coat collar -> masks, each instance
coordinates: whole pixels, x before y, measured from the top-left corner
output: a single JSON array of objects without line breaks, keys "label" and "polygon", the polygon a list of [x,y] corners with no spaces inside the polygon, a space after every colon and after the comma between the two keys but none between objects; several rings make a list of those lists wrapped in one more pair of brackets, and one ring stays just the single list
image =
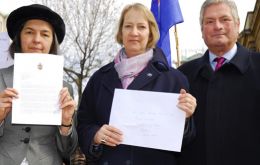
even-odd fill
[{"label": "coat collar", "polygon": [[13,85],[13,75],[14,65],[12,65],[7,68],[1,69],[1,72],[3,76],[3,80],[6,86],[3,88],[11,87],[12,89]]},{"label": "coat collar", "polygon": [[[139,74],[129,86],[128,89],[136,89],[136,90],[140,89],[156,78],[163,72],[168,71],[170,68],[167,63],[167,61],[161,49],[157,48],[153,49],[153,56],[152,60],[148,63],[147,67]],[[101,68],[101,72],[105,73],[102,83],[109,91],[113,93],[115,88],[122,88],[121,82],[116,71],[114,67],[114,62],[111,62],[111,63]]]},{"label": "coat collar", "polygon": [[[247,49],[242,46],[238,43],[237,44],[237,52],[233,58],[231,59],[229,63],[225,63],[221,69],[223,69],[227,67],[233,67],[237,69],[241,74],[244,74],[247,70],[249,66],[249,59],[251,52]],[[199,74],[208,79],[210,78],[210,77],[214,72],[211,67],[209,63],[209,51],[207,50],[204,55],[200,58],[198,60],[199,65],[195,75],[196,76]]]},{"label": "coat collar", "polygon": [[101,71],[104,75],[104,79],[102,80],[100,81],[102,81],[102,85],[112,93],[114,93],[114,89],[117,88],[122,88],[121,82],[115,69],[114,66],[114,64],[116,63],[112,62],[110,63],[102,68],[101,67]]},{"label": "coat collar", "polygon": [[238,48],[236,55],[231,59],[230,64],[234,65],[240,72],[242,74],[244,74],[247,70],[249,67],[249,59],[252,52],[250,52],[250,51],[239,44],[237,44]]},{"label": "coat collar", "polygon": [[128,89],[136,89],[136,90],[140,89],[148,84],[159,76],[160,76],[161,73],[169,70],[169,66],[166,59],[164,54],[160,48],[156,48],[154,49],[153,50],[153,56],[152,60],[148,63],[147,67],[139,74],[129,86]]}]

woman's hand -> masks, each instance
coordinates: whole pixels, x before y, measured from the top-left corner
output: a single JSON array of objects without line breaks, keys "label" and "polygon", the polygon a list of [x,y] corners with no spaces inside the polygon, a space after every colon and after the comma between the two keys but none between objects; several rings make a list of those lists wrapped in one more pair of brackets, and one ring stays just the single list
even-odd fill
[{"label": "woman's hand", "polygon": [[68,92],[68,88],[65,87],[61,90],[60,95],[60,107],[62,110],[62,124],[65,125],[70,125],[72,124],[72,120],[75,110],[76,103],[75,102],[72,97],[71,98],[69,91]]},{"label": "woman's hand", "polygon": [[11,88],[7,88],[2,92],[0,94],[0,124],[3,121],[11,110],[12,104],[12,102],[14,98],[18,98],[18,93],[15,89]]},{"label": "woman's hand", "polygon": [[179,102],[177,106],[181,109],[186,112],[186,118],[188,118],[193,114],[195,110],[197,105],[196,100],[196,98],[192,96],[192,95],[188,93],[183,89],[181,89],[179,98]]},{"label": "woman's hand", "polygon": [[122,141],[123,137],[121,136],[123,136],[122,132],[118,129],[112,126],[105,124],[97,131],[97,132],[94,137],[94,143],[97,144],[102,144],[110,146],[115,146],[119,145]]}]

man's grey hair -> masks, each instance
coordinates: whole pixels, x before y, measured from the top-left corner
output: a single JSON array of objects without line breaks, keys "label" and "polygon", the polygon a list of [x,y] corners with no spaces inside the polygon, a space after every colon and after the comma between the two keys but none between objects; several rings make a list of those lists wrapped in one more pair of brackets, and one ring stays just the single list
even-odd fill
[{"label": "man's grey hair", "polygon": [[200,25],[202,30],[203,19],[204,21],[204,15],[205,9],[211,5],[216,4],[220,4],[222,3],[228,5],[231,10],[231,14],[233,17],[236,23],[239,23],[240,19],[238,13],[237,7],[235,2],[232,0],[206,0],[201,7],[200,14]]}]

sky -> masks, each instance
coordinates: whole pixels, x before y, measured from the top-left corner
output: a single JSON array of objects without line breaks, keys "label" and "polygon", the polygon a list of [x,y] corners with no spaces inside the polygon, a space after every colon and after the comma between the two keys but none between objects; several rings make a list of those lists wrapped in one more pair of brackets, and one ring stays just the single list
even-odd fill
[{"label": "sky", "polygon": [[[177,32],[179,44],[179,52],[181,56],[182,54],[182,58],[190,56],[195,54],[196,53],[204,53],[204,52],[207,48],[202,38],[199,21],[199,14],[201,6],[204,1],[205,0],[179,0],[180,7],[183,15],[184,21],[183,23],[177,24]],[[254,9],[255,4],[256,0],[233,0],[236,2],[239,14],[240,20],[240,31],[242,31],[243,30],[246,17],[248,11],[253,11]],[[176,59],[176,50],[174,34],[173,29],[175,28],[172,28],[170,33],[171,41],[172,55],[172,59]],[[139,2],[145,4],[146,6],[150,8],[151,4],[151,0],[127,0],[128,1],[123,3],[127,4],[128,3]],[[121,1],[125,1],[126,0],[121,0]]]},{"label": "sky", "polygon": [[[179,52],[183,57],[192,55],[196,53],[203,53],[206,49],[206,47],[203,40],[202,40],[199,22],[199,16],[200,8],[204,0],[179,0],[180,5],[184,19],[183,23],[177,25],[177,30],[179,45]],[[240,19],[240,31],[243,30],[246,17],[248,11],[253,11],[256,0],[234,0],[236,3],[238,8]],[[0,0],[0,13],[6,14],[20,6],[25,5],[32,3],[31,0]],[[150,8],[151,4],[151,0],[115,0],[124,4],[123,5],[136,2],[142,3]],[[172,54],[172,58],[175,59],[177,58],[173,55],[177,53],[176,52],[175,40],[173,31],[173,27],[170,34],[171,40]]]}]

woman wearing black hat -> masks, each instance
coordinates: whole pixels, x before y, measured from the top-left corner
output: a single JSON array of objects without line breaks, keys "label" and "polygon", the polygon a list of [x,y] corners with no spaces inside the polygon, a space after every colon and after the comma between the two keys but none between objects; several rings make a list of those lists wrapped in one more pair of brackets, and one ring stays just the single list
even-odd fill
[{"label": "woman wearing black hat", "polygon": [[[62,110],[62,124],[60,127],[56,126],[24,125],[15,125],[11,124],[11,115],[12,99],[18,97],[19,93],[14,89],[12,88],[13,80],[13,66],[9,66],[11,67],[0,70],[0,165],[62,165],[62,156],[68,156],[73,152],[77,145],[77,134],[72,120],[75,109],[75,103],[71,96],[72,90],[71,86],[64,82],[64,87],[60,93],[60,102]],[[63,40],[65,33],[65,25],[61,17],[56,13],[47,7],[39,4],[33,4],[35,5],[23,6],[13,11],[9,16],[7,20],[7,28],[9,36],[13,41],[10,47],[11,56],[14,58],[14,53],[36,53],[57,54],[59,45]]]}]

